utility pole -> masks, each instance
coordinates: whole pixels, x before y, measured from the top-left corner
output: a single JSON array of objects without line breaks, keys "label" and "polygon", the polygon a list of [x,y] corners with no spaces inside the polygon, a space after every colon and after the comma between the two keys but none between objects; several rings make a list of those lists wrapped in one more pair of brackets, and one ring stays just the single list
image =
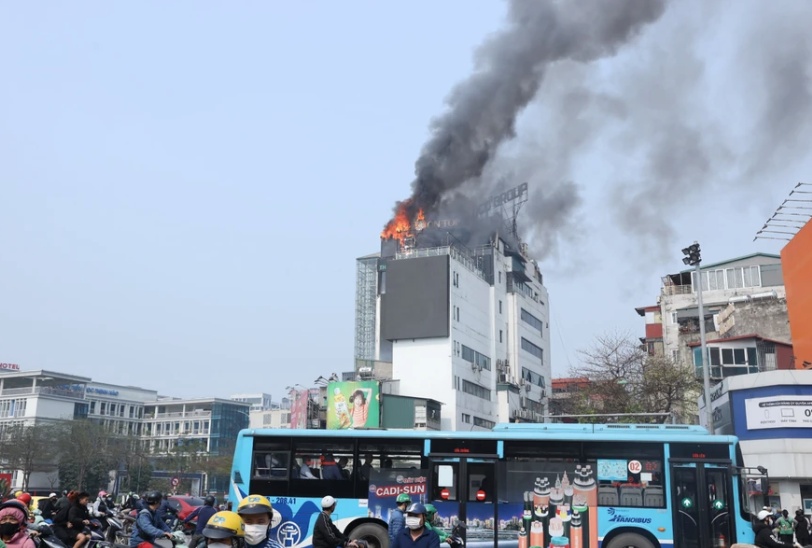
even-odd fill
[{"label": "utility pole", "polygon": [[705,325],[705,321],[703,303],[703,294],[700,265],[701,265],[700,245],[695,241],[691,246],[683,249],[682,253],[687,256],[683,258],[683,263],[695,267],[697,290],[700,337],[700,358],[703,374],[704,396],[706,420],[706,427],[711,434],[715,433],[713,421],[713,413],[711,408],[710,389],[710,366],[707,354]]}]

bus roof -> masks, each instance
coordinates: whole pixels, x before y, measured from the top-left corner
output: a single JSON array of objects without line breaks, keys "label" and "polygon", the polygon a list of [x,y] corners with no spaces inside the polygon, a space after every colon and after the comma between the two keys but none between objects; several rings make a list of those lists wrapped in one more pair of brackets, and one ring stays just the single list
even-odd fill
[{"label": "bus roof", "polygon": [[496,425],[492,431],[445,431],[427,430],[423,431],[375,429],[349,430],[281,429],[247,429],[240,432],[240,437],[269,436],[298,437],[311,437],[315,435],[340,439],[355,438],[446,439],[496,439],[500,440],[553,439],[565,441],[583,441],[587,434],[590,441],[608,441],[629,440],[665,443],[673,441],[703,443],[711,442],[733,444],[738,440],[732,436],[711,435],[704,427],[693,425],[664,425],[642,424],[580,424],[530,423],[501,423]]}]

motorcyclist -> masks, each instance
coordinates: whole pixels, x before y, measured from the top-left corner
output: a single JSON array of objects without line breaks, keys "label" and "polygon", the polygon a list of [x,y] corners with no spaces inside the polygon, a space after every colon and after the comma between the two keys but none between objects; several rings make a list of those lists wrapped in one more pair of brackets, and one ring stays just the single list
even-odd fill
[{"label": "motorcyclist", "polygon": [[0,543],[4,544],[7,548],[35,548],[35,543],[29,536],[27,530],[27,525],[29,517],[27,505],[18,500],[13,499],[0,504]]},{"label": "motorcyclist", "polygon": [[204,498],[204,505],[196,508],[183,520],[184,524],[188,523],[197,518],[195,530],[189,543],[188,548],[194,548],[204,538],[203,531],[209,520],[216,512],[214,507],[216,500],[214,496],[209,495]]},{"label": "motorcyclist", "polygon": [[317,518],[314,527],[312,541],[312,548],[334,548],[338,547],[349,548],[357,548],[357,543],[341,533],[332,521],[331,517],[336,508],[337,502],[334,497],[327,495],[321,500],[322,511]]},{"label": "motorcyclist", "polygon": [[240,501],[237,510],[245,525],[245,542],[247,547],[252,548],[267,548],[278,547],[279,543],[270,536],[271,529],[279,523],[274,524],[274,512],[271,504],[267,497],[260,495],[249,495]]},{"label": "motorcyclist", "polygon": [[760,548],[804,548],[798,543],[785,543],[780,541],[773,532],[773,514],[768,510],[761,510],[757,515],[757,521],[753,527],[755,534],[755,539],[754,544]]},{"label": "motorcyclist", "polygon": [[165,494],[156,512],[159,517],[163,520],[167,522],[170,527],[174,526],[177,516],[175,510],[169,505],[168,498],[168,494]]},{"label": "motorcyclist", "polygon": [[203,530],[203,534],[207,541],[207,546],[211,548],[239,548],[244,535],[244,525],[239,515],[231,511],[221,511],[214,514],[208,521],[205,528]]},{"label": "motorcyclist", "polygon": [[[157,515],[157,511],[163,499],[162,494],[156,490],[147,494],[145,498],[146,508],[139,511],[136,521],[134,524],[129,544],[130,548],[135,548],[144,543],[147,545],[154,545],[154,541],[158,538],[164,536],[168,538],[172,537],[171,531],[168,525]],[[140,548],[147,548],[144,545]]]},{"label": "motorcyclist", "polygon": [[[434,527],[434,522],[436,517],[437,511],[436,507],[432,504],[426,504],[425,507],[427,513],[426,518],[425,527],[436,532],[437,533],[441,543],[446,542],[449,537],[449,534],[442,530]],[[451,544],[450,540],[448,544]]]},{"label": "motorcyclist", "polygon": [[45,499],[41,502],[40,509],[41,510],[43,519],[48,520],[52,520],[54,515],[56,511],[56,505],[58,498],[56,493],[52,491],[47,499]]},{"label": "motorcyclist", "polygon": [[401,532],[396,535],[394,543],[390,548],[440,548],[440,542],[438,534],[434,531],[425,527],[426,517],[427,513],[424,505],[420,503],[413,503],[406,509],[406,516],[405,520],[406,526]]},{"label": "motorcyclist", "polygon": [[400,493],[396,499],[396,507],[392,512],[388,526],[388,533],[391,545],[394,541],[395,536],[405,527],[405,510],[411,502],[410,496],[405,493]]},{"label": "motorcyclist", "polygon": [[107,515],[108,508],[106,499],[108,495],[106,491],[101,490],[92,505],[91,514],[95,517],[102,517]]}]

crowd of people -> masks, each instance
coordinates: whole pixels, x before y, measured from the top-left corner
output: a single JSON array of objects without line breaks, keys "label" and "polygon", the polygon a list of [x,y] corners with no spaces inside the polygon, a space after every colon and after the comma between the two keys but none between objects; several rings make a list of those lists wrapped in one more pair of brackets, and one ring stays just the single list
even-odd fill
[{"label": "crowd of people", "polygon": [[802,548],[808,546],[812,543],[812,527],[809,520],[802,509],[796,510],[794,518],[790,518],[788,510],[779,511],[766,507],[757,514],[754,529],[756,536],[754,544],[760,548]]}]

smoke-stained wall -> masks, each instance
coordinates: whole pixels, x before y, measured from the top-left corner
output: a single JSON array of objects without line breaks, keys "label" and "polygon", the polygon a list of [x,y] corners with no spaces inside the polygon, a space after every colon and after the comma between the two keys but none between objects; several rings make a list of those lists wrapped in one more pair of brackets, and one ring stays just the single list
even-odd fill
[{"label": "smoke-stained wall", "polygon": [[386,266],[386,275],[385,292],[381,296],[381,339],[390,340],[448,337],[450,330],[449,307],[449,257],[444,255],[433,257],[422,257],[389,261]]}]

